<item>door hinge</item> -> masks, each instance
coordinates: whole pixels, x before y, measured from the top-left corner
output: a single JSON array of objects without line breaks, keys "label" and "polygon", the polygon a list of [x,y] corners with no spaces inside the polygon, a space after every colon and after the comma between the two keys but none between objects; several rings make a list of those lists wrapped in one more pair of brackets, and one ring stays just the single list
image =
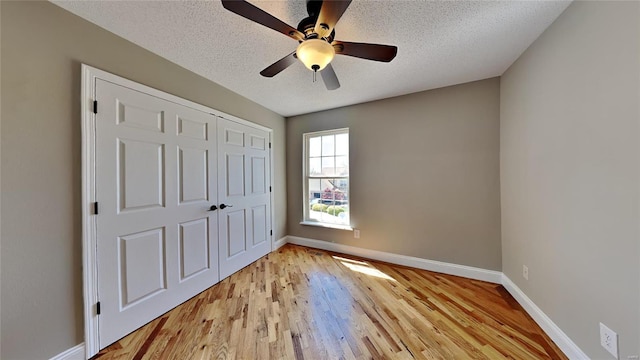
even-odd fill
[{"label": "door hinge", "polygon": [[94,114],[97,114],[98,112],[98,104],[97,100],[94,100],[93,105],[93,110]]},{"label": "door hinge", "polygon": [[272,236],[273,235],[273,231],[271,229],[270,231],[270,235]]},{"label": "door hinge", "polygon": [[93,211],[94,215],[97,215],[98,213],[98,202],[94,202],[93,205]]},{"label": "door hinge", "polygon": [[272,188],[270,185],[269,190],[271,192],[272,192]]},{"label": "door hinge", "polygon": [[98,301],[96,304],[96,314],[99,315],[101,314],[101,303]]},{"label": "door hinge", "polygon": [[272,146],[271,141],[269,144],[269,148],[273,147]]}]

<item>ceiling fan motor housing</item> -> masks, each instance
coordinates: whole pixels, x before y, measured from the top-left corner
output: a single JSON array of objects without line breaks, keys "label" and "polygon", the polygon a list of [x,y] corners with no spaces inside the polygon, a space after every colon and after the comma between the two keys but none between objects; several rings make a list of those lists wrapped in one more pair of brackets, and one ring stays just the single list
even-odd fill
[{"label": "ceiling fan motor housing", "polygon": [[[305,35],[305,40],[308,39],[318,38],[318,34],[315,33],[315,27],[317,19],[317,16],[310,16],[301,20],[296,29],[301,32]],[[324,38],[327,42],[331,43],[335,37],[335,28],[331,33]]]}]

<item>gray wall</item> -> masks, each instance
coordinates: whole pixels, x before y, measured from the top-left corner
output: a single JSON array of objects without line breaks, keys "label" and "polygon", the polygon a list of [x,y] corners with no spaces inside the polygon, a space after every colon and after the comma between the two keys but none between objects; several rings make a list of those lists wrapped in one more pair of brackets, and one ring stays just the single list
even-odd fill
[{"label": "gray wall", "polygon": [[[295,117],[287,118],[287,139],[288,223],[289,235],[329,241],[388,252],[495,270],[501,270],[499,168],[499,78],[495,78],[471,83]],[[361,230],[361,239],[355,239],[350,231],[299,225],[302,218],[302,133],[343,127],[350,128],[350,207],[353,226]]]},{"label": "gray wall", "polygon": [[286,235],[285,129],[284,118],[236,94],[155,55],[47,2],[13,2],[1,1],[2,136],[1,141],[2,188],[1,201],[2,220],[1,291],[2,359],[42,359],[51,357],[83,341],[82,285],[81,280],[81,199],[80,66],[82,62],[147,85],[257,123],[273,128],[275,133],[275,201],[277,225],[273,232],[276,239]]},{"label": "gray wall", "polygon": [[[2,118],[1,114],[2,114],[1,108],[2,98],[1,93],[2,93],[0,85],[0,140],[1,138]],[[1,145],[0,147],[0,194],[2,193],[2,189],[1,180],[2,179],[1,172],[2,167],[1,164]],[[1,28],[2,8],[0,5],[0,44],[1,44],[2,29]],[[2,74],[1,68],[2,64],[1,57],[2,49],[0,45],[0,84],[1,84]],[[0,320],[0,357],[2,353],[1,343],[2,335],[1,327],[2,328]],[[0,255],[1,253],[1,243],[2,245],[1,236],[2,232],[1,227],[1,220],[0,221]],[[2,269],[1,254],[0,256],[0,284],[1,282],[1,275]],[[0,286],[0,307],[2,310],[1,301],[2,297],[1,285]],[[2,208],[1,203],[1,195],[0,198],[0,219],[2,220],[1,211]],[[0,314],[2,313],[0,309]]]},{"label": "gray wall", "polygon": [[[599,344],[599,322],[603,322],[620,335],[621,359],[640,354],[639,204],[640,43],[640,2],[592,2],[586,1],[573,3],[501,78],[501,174],[503,270],[586,354],[595,359],[612,359]],[[529,281],[521,277],[523,264],[529,266]]]}]

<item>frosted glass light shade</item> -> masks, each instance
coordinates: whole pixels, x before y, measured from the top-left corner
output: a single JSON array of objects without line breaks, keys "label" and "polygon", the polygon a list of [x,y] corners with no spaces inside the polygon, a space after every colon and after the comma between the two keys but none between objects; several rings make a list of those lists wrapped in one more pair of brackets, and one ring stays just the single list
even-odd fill
[{"label": "frosted glass light shade", "polygon": [[335,54],[334,48],[326,41],[319,39],[311,39],[300,43],[296,50],[296,54],[298,58],[308,69],[314,71],[313,66],[316,65],[320,68],[316,69],[319,71],[325,68],[332,60]]}]

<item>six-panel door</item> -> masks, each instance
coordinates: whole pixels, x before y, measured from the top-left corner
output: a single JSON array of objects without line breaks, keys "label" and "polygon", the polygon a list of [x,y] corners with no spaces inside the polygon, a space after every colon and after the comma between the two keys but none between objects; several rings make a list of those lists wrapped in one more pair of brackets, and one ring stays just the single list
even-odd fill
[{"label": "six-panel door", "polygon": [[[221,272],[228,274],[228,268],[219,262],[219,247],[238,255],[249,248],[252,257],[260,253],[265,254],[271,249],[265,235],[270,221],[268,193],[258,204],[256,193],[264,195],[268,180],[268,158],[266,133],[243,128],[243,141],[249,141],[247,150],[229,154],[229,166],[219,173],[218,134],[218,120],[215,116],[98,79],[95,90],[101,108],[96,117],[96,195],[100,212],[97,218],[98,297],[101,303],[99,326],[100,349],[108,345],[219,281]],[[211,205],[218,205],[222,200],[238,204],[223,211],[209,211]],[[219,237],[223,231],[231,236],[231,251],[219,244]],[[218,200],[219,178],[223,179],[228,191]],[[241,237],[250,241],[241,246],[235,241]],[[220,218],[225,226],[217,226]]]},{"label": "six-panel door", "polygon": [[268,253],[271,249],[270,238],[271,213],[270,209],[269,166],[269,140],[267,132],[221,118],[218,121],[218,144],[219,154],[218,159],[220,176],[218,196],[221,204],[220,215],[219,238],[220,250],[219,254],[221,280]]}]

